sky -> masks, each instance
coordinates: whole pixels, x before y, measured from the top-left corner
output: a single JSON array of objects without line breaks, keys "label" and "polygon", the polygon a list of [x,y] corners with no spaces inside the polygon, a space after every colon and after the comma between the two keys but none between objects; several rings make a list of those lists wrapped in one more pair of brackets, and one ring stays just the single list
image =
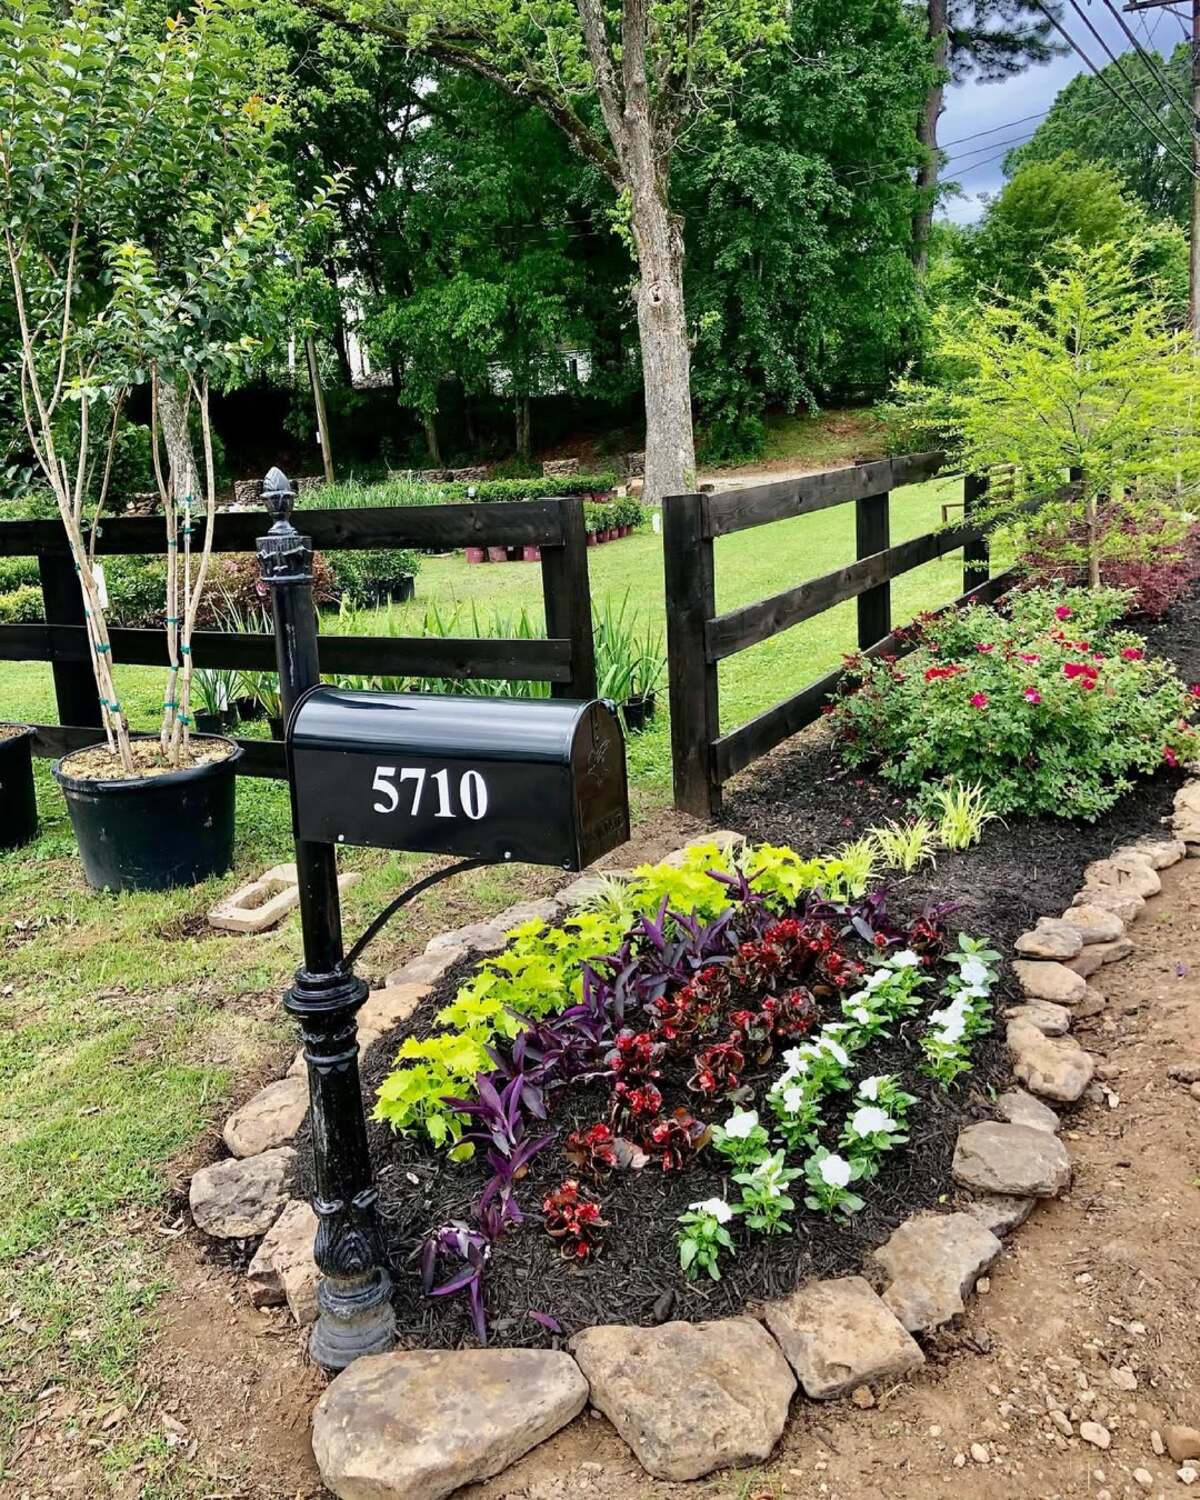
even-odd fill
[{"label": "sky", "polygon": [[[994,194],[1003,186],[1003,155],[1031,136],[1060,90],[1087,65],[1072,51],[1066,56],[996,84],[969,83],[949,87],[937,137],[950,158],[943,174],[946,179],[960,181],[963,196],[946,201],[939,216],[960,223],[974,222],[983,210],[982,194]],[[1158,50],[1167,56],[1184,37],[1175,18],[1162,9],[1126,16],[1127,23],[1144,46],[1147,35]],[[1079,0],[1086,15],[1112,51],[1119,54],[1133,49],[1102,0]],[[1100,45],[1068,4],[1062,22],[1098,68],[1110,62]],[[1179,3],[1174,9],[1184,13],[1189,8]]]}]

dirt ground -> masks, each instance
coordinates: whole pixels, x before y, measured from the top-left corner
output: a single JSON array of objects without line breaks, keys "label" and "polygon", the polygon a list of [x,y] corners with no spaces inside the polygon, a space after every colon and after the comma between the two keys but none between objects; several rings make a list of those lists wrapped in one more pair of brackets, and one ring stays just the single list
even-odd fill
[{"label": "dirt ground", "polygon": [[[665,1496],[766,1500],[792,1495],[839,1500],[917,1500],[934,1493],[979,1500],[1021,1496],[1042,1500],[1184,1494],[1174,1463],[1155,1454],[1150,1432],[1174,1421],[1200,1427],[1200,1253],[1200,1099],[1166,1072],[1175,1061],[1200,1062],[1200,860],[1164,872],[1164,895],[1150,902],[1137,928],[1135,956],[1098,976],[1110,1002],[1105,1012],[1077,1028],[1081,1041],[1102,1057],[1101,1087],[1072,1114],[1064,1128],[1076,1171],[1070,1195],[1040,1208],[1007,1248],[961,1326],[927,1344],[928,1363],[913,1382],[878,1392],[875,1409],[797,1402],[785,1437],[770,1464],[753,1472],[727,1472],[687,1487],[649,1481],[605,1422],[585,1415],[496,1480],[463,1492],[464,1500],[664,1500]],[[35,1500],[58,1495],[142,1497],[208,1496],[218,1500],[308,1500],[323,1495],[308,1443],[309,1411],[324,1382],[304,1361],[301,1341],[283,1311],[250,1309],[238,1274],[201,1253],[197,1236],[180,1232],[171,1254],[176,1284],[188,1290],[164,1301],[159,1336],[144,1369],[145,1393],[137,1409],[79,1427],[77,1411],[48,1393],[43,1418],[26,1437],[21,1483],[0,1493]],[[110,1488],[98,1489],[85,1453],[126,1427],[188,1459],[186,1488],[162,1487],[148,1479],[153,1463],[133,1463]],[[1113,1436],[1106,1453],[1080,1442],[1079,1421],[1101,1421]],[[1111,1372],[1129,1369],[1137,1380],[1133,1391],[1118,1387]]]}]

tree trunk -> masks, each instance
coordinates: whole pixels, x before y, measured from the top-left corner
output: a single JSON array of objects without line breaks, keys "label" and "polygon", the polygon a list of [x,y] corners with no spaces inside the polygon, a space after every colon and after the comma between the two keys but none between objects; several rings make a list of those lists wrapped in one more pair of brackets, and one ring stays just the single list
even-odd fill
[{"label": "tree trunk", "polygon": [[515,431],[517,454],[523,460],[529,460],[531,443],[530,402],[528,396],[517,398],[515,409]]},{"label": "tree trunk", "polygon": [[464,386],[463,391],[463,416],[467,443],[473,462],[478,454],[478,435],[473,404]]},{"label": "tree trunk", "polygon": [[927,0],[928,35],[934,43],[933,61],[940,75],[927,93],[917,127],[917,136],[924,153],[917,174],[918,205],[912,219],[912,259],[918,280],[923,280],[928,269],[928,250],[939,172],[937,145],[937,127],[944,101],[944,82],[940,74],[946,69],[949,55],[948,24],[948,0]]},{"label": "tree trunk", "polygon": [[634,146],[631,176],[631,226],[638,257],[639,274],[637,306],[643,368],[646,425],[645,464],[645,499],[657,503],[666,495],[688,492],[695,488],[696,471],[690,388],[690,348],[687,331],[683,287],[684,248],[681,219],[670,211],[665,182],[661,179],[647,139],[644,154]]},{"label": "tree trunk", "polygon": [[1088,581],[1090,589],[1097,590],[1101,587],[1100,544],[1098,509],[1095,494],[1089,490],[1085,491],[1084,508],[1088,558]]},{"label": "tree trunk", "polygon": [[197,502],[201,496],[200,480],[184,402],[170,372],[164,372],[158,384],[158,398],[159,414],[169,466],[168,482],[175,500],[181,503],[190,496]]},{"label": "tree trunk", "polygon": [[422,413],[421,418],[426,444],[433,466],[441,468],[443,463],[434,413]]}]

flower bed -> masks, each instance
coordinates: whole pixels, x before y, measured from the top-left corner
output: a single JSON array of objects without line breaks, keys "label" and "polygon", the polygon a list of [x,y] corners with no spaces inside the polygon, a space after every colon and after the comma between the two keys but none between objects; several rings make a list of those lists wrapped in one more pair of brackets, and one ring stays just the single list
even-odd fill
[{"label": "flower bed", "polygon": [[1131,597],[1122,591],[1036,590],[1014,596],[1005,611],[980,606],[917,622],[918,648],[902,662],[890,658],[854,659],[843,695],[831,710],[847,762],[855,766],[878,764],[886,781],[918,797],[945,777],[981,782],[996,813],[1019,811],[1092,819],[1113,806],[1138,778],[1195,757],[1199,742],[1192,721],[1197,699],[1166,660],[1150,655],[1141,636],[1115,628]]},{"label": "flower bed", "polygon": [[[948,935],[937,912],[891,920],[879,890],[867,894],[854,860],[803,861],[790,851],[765,846],[740,864],[709,845],[679,867],[647,867],[623,894],[605,890],[594,909],[553,930],[535,921],[516,931],[505,954],[451,974],[411,1020],[393,1072],[394,1041],[375,1048],[365,1066],[368,1094],[380,1100],[372,1133],[404,1339],[450,1346],[488,1331],[493,1342],[529,1343],[595,1322],[717,1317],[757,1298],[784,1294],[809,1277],[853,1269],[908,1214],[950,1191],[949,1162],[972,1082],[997,1083],[1005,1072],[989,1028],[995,957],[985,943]],[[435,1297],[421,1294],[418,1265]]]}]

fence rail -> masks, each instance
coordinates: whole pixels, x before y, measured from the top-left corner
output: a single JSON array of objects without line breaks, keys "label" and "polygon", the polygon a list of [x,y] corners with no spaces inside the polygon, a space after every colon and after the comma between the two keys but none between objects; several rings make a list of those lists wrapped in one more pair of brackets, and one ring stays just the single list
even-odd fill
[{"label": "fence rail", "polygon": [[[596,680],[583,501],[577,496],[539,501],[297,511],[296,523],[320,551],[504,545],[540,546],[547,639],[320,636],[321,671],[339,675],[388,675],[549,682],[553,697],[594,697]],[[58,521],[0,521],[0,556],[37,556],[42,586],[45,623],[0,625],[0,659],[51,663],[59,724],[35,726],[34,752],[46,756],[59,755],[102,738],[100,711],[78,580]],[[206,630],[193,636],[193,659],[198,667],[273,671],[276,665],[274,635]],[[132,517],[105,521],[94,539],[98,556],[166,554],[167,540],[162,518]],[[271,522],[265,511],[221,513],[215,520],[213,553],[252,553]],[[169,663],[164,631],[113,627],[110,632],[116,663],[165,667]],[[276,741],[242,740],[241,774],[281,777],[285,774],[282,745]]]},{"label": "fence rail", "polygon": [[[963,478],[963,521],[892,546],[890,539],[891,490],[936,476],[945,462],[942,453],[927,453],[880,461],[722,494],[686,494],[664,500],[664,555],[675,806],[703,817],[720,816],[723,786],[731,777],[814,720],[843,677],[840,668],[815,681],[738,728],[721,733],[717,664],[729,657],[853,598],[857,603],[857,642],[863,654],[903,653],[908,646],[892,632],[890,581],[960,548],[963,554],[963,593],[943,608],[993,599],[1012,582],[1012,573],[991,577],[987,534],[969,519],[988,493],[988,479],[972,474]],[[722,536],[848,503],[856,505],[856,559],[843,567],[802,582],[765,599],[719,614],[715,606],[715,540]]]}]

